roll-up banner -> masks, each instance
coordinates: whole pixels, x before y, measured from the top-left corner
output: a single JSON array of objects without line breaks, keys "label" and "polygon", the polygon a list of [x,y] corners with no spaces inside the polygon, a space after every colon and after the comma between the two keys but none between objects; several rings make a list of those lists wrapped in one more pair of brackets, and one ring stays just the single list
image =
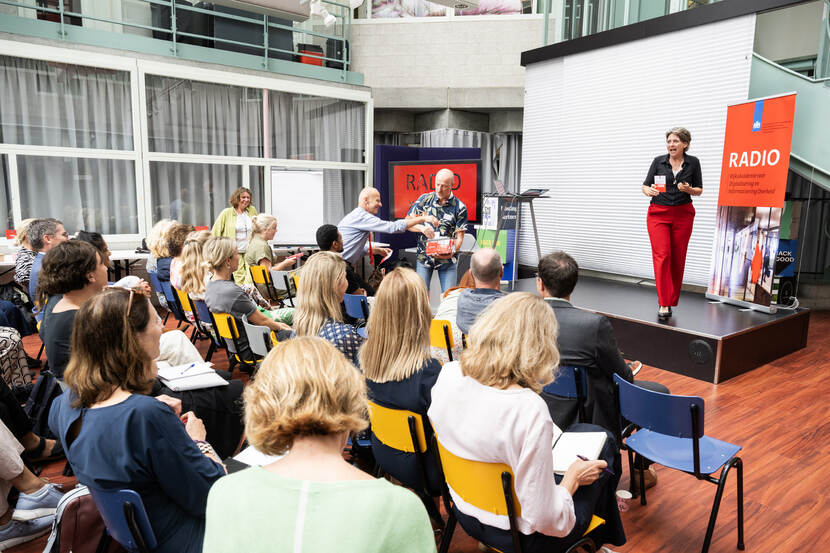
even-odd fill
[{"label": "roll-up banner", "polygon": [[778,250],[791,147],[796,93],[759,99],[728,106],[718,205],[717,223],[707,297],[771,313],[775,312],[775,306],[772,302],[776,257]]}]

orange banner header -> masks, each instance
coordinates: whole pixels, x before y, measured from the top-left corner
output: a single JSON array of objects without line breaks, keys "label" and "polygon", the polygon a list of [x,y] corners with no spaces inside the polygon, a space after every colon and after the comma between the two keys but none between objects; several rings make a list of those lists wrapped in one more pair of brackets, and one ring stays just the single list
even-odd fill
[{"label": "orange banner header", "polygon": [[785,195],[791,145],[796,94],[748,102],[728,107],[718,206],[765,207],[783,207]]}]

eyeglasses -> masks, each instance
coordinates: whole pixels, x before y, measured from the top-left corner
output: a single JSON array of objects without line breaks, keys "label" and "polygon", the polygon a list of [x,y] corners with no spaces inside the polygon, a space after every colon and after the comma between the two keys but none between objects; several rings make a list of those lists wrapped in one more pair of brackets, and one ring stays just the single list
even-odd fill
[{"label": "eyeglasses", "polygon": [[[125,313],[126,316],[129,316],[134,295],[135,295],[135,289],[129,289],[129,296],[127,305]],[[127,288],[115,285],[111,285],[106,288],[120,290],[124,290]]]}]

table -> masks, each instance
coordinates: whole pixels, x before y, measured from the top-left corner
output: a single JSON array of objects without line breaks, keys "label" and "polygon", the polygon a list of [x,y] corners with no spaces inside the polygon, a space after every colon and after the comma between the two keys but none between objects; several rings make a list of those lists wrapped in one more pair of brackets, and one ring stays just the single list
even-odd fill
[{"label": "table", "polygon": [[16,261],[16,254],[6,254],[1,256],[0,257],[0,277],[1,277],[14,270]]},{"label": "table", "polygon": [[150,257],[150,253],[140,253],[133,250],[114,250],[110,252],[110,260],[113,264],[114,280],[117,281],[121,279],[122,261],[125,274],[126,276],[130,275],[130,268],[136,263],[142,259],[146,261]]}]

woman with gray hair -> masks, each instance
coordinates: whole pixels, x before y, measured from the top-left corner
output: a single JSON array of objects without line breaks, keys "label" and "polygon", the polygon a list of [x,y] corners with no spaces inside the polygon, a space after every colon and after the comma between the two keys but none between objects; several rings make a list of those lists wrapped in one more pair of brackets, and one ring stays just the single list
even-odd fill
[{"label": "woman with gray hair", "polygon": [[695,211],[690,197],[702,195],[702,178],[700,162],[697,158],[688,154],[691,136],[688,130],[682,127],[675,127],[666,132],[666,145],[668,153],[654,158],[642,186],[642,193],[651,199],[647,217],[647,227],[652,248],[654,272],[659,303],[658,318],[664,320],[672,316],[672,307],[677,305],[681,289],[688,243],[692,232]]}]

